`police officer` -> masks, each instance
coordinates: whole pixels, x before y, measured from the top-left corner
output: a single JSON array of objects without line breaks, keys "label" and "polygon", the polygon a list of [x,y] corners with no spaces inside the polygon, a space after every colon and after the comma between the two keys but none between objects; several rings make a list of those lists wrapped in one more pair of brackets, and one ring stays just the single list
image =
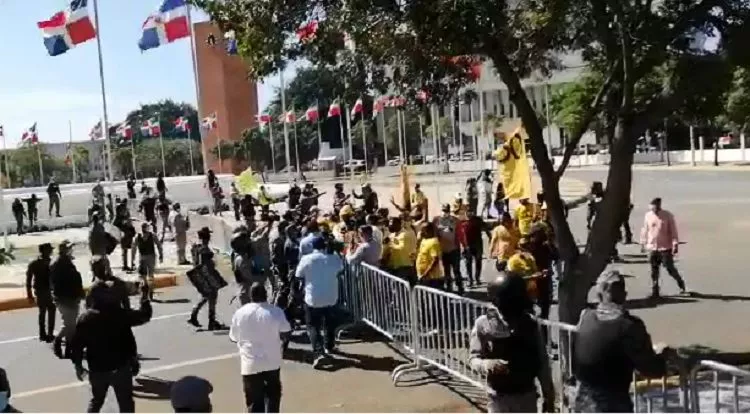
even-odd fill
[{"label": "police officer", "polygon": [[139,211],[143,213],[145,220],[146,221],[152,224],[155,229],[156,227],[156,216],[155,211],[157,203],[157,199],[151,195],[151,187],[146,187],[144,191],[144,195],[139,207]]},{"label": "police officer", "polygon": [[[38,246],[40,256],[29,264],[26,276],[26,281],[27,297],[30,303],[36,303],[39,312],[38,316],[39,338],[40,341],[49,343],[53,341],[54,337],[55,318],[56,308],[53,301],[50,283],[50,275],[51,255],[53,251],[53,246],[49,243],[43,243]],[[34,293],[32,297],[32,287]]]},{"label": "police officer", "polygon": [[55,217],[61,217],[60,212],[60,205],[61,193],[59,185],[56,181],[54,177],[51,177],[47,188],[47,192],[49,199],[49,215],[51,218],[53,209],[55,210]]},{"label": "police officer", "polygon": [[579,382],[574,407],[576,412],[633,412],[633,406],[629,392],[634,370],[649,378],[659,378],[666,374],[666,361],[677,356],[671,348],[663,347],[657,354],[642,319],[630,314],[624,307],[627,294],[624,277],[618,271],[608,270],[601,274],[596,283],[597,292],[600,302],[595,310],[585,309],[580,316],[577,335],[574,340],[573,369],[576,378]]},{"label": "police officer", "polygon": [[[216,272],[214,260],[214,254],[209,246],[211,235],[211,230],[207,227],[203,227],[197,233],[200,243],[193,248],[193,261],[196,267],[202,267],[201,277],[205,277]],[[202,294],[202,298],[193,308],[188,323],[198,328],[202,327],[197,318],[200,310],[208,303],[208,330],[223,330],[228,328],[216,320],[216,307],[218,296],[218,290],[211,290]]]},{"label": "police officer", "polygon": [[66,240],[58,246],[58,258],[51,264],[50,275],[50,280],[55,304],[61,316],[62,326],[60,331],[54,341],[54,351],[59,358],[63,358],[62,345],[62,339],[66,340],[66,355],[69,355],[70,345],[74,333],[76,321],[79,315],[80,302],[84,297],[84,292],[82,278],[73,261],[72,254],[73,244]]},{"label": "police officer", "polygon": [[23,200],[27,205],[27,215],[29,222],[30,228],[33,228],[35,223],[37,222],[38,210],[37,204],[42,200],[38,198],[35,193],[32,193],[30,197]]},{"label": "police officer", "polygon": [[488,293],[492,303],[496,308],[477,318],[470,336],[470,363],[472,368],[487,375],[487,384],[492,391],[489,396],[488,412],[537,412],[537,396],[535,378],[540,382],[543,400],[542,412],[553,412],[555,395],[548,358],[538,327],[530,313],[532,306],[527,294],[525,281],[518,275],[510,273],[502,273],[497,278],[488,284]]},{"label": "police officer", "polygon": [[17,229],[16,231],[19,235],[23,234],[23,219],[26,215],[25,210],[21,201],[19,198],[16,198],[11,205],[11,209],[17,224]]}]

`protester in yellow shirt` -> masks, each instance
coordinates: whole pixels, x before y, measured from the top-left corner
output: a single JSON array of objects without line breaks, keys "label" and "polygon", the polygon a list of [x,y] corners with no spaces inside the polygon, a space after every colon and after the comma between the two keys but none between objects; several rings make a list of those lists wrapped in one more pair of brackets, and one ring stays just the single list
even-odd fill
[{"label": "protester in yellow shirt", "polygon": [[442,289],[444,284],[444,280],[443,267],[441,263],[441,250],[440,243],[436,235],[435,226],[431,223],[426,223],[422,229],[422,237],[417,255],[416,264],[416,269],[419,283],[425,286]]},{"label": "protester in yellow shirt", "polygon": [[492,230],[490,245],[490,256],[496,260],[496,267],[498,271],[504,271],[511,256],[517,251],[520,235],[518,231],[515,227],[512,219],[507,212],[502,215],[499,225]]},{"label": "protester in yellow shirt", "polygon": [[417,249],[417,239],[415,234],[410,225],[403,223],[400,217],[394,217],[389,220],[388,230],[390,235],[385,242],[386,249],[384,251],[383,261],[390,272],[396,276],[408,281],[413,284],[416,280],[415,264]]},{"label": "protester in yellow shirt", "polygon": [[524,236],[528,234],[534,221],[535,211],[536,210],[534,204],[529,201],[529,199],[521,199],[520,204],[514,211],[516,227],[517,227],[521,235]]},{"label": "protester in yellow shirt", "polygon": [[421,189],[420,184],[415,184],[414,188],[414,192],[411,197],[411,205],[412,209],[418,209],[422,212],[423,216],[427,216],[429,212],[428,199]]},{"label": "protester in yellow shirt", "polygon": [[530,241],[527,237],[523,237],[519,243],[519,250],[508,260],[507,269],[508,271],[522,276],[527,282],[527,290],[531,298],[535,301],[539,298],[539,292],[538,285],[541,281],[539,279],[545,276],[538,268],[535,258],[528,250]]}]

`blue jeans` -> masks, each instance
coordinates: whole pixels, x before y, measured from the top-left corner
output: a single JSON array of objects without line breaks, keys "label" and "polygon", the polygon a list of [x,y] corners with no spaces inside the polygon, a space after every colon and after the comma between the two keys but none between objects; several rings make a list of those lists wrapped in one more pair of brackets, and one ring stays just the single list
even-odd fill
[{"label": "blue jeans", "polygon": [[[322,354],[324,350],[332,350],[335,346],[336,315],[335,314],[336,309],[334,306],[324,307],[311,307],[305,304],[305,320],[309,337],[313,350],[316,356]],[[326,331],[324,337],[322,331]]]}]

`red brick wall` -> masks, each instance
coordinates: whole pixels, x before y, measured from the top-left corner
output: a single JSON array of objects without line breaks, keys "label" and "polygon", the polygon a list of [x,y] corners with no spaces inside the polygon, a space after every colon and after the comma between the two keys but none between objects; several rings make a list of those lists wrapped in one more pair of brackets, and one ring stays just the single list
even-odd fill
[{"label": "red brick wall", "polygon": [[[216,172],[233,173],[237,174],[246,168],[246,163],[238,163],[227,159],[221,166],[217,157],[212,154],[211,149],[216,148],[218,141],[240,141],[242,131],[255,125],[258,111],[257,86],[255,82],[248,78],[244,62],[237,56],[228,55],[223,45],[223,36],[219,29],[207,21],[194,24],[196,40],[196,52],[200,90],[199,104],[202,118],[216,112],[218,127],[211,131],[202,131],[208,157],[207,166]],[[210,46],[205,42],[210,33],[218,40],[216,46]]]}]

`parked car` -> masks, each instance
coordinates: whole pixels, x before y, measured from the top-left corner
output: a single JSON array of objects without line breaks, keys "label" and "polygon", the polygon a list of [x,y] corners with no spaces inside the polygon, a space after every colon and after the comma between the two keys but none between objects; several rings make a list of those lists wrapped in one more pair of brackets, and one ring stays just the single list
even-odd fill
[{"label": "parked car", "polygon": [[363,160],[358,160],[354,159],[356,160],[350,160],[345,163],[344,164],[344,170],[349,171],[353,170],[354,172],[365,171],[366,167],[365,161]]},{"label": "parked car", "polygon": [[394,157],[387,161],[386,165],[389,166],[396,166],[400,165],[401,161],[400,162],[400,157]]}]

